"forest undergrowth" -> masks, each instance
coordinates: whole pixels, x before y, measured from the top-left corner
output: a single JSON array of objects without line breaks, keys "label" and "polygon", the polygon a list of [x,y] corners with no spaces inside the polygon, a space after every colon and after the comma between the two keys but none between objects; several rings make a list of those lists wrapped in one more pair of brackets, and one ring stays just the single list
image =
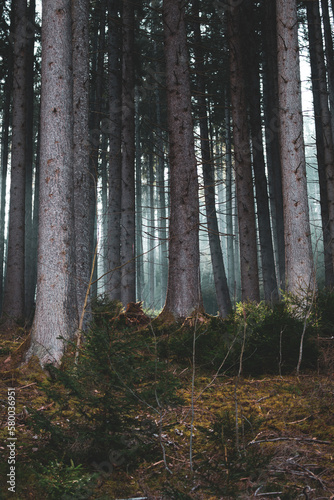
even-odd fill
[{"label": "forest undergrowth", "polygon": [[[121,499],[130,498],[165,499],[269,499],[334,498],[334,430],[333,407],[334,385],[333,377],[334,355],[334,293],[320,293],[311,308],[298,306],[290,298],[274,306],[250,303],[238,305],[234,314],[223,320],[216,317],[200,315],[189,318],[182,324],[164,325],[146,315],[139,304],[132,304],[123,312],[119,304],[100,299],[95,304],[93,322],[75,363],[76,343],[69,345],[61,367],[42,370],[36,357],[22,366],[23,344],[29,334],[24,328],[2,332],[0,341],[1,403],[0,455],[1,499]],[[7,418],[8,387],[15,387],[16,409],[16,492],[8,491],[9,456]],[[295,372],[300,359],[299,377]]]}]

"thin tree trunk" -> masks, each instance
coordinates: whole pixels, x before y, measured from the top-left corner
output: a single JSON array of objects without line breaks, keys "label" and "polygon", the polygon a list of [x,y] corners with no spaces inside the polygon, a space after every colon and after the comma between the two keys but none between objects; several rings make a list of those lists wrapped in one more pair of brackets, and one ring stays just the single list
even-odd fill
[{"label": "thin tree trunk", "polygon": [[71,0],[44,0],[42,14],[42,84],[41,107],[41,145],[40,168],[38,269],[36,313],[32,329],[31,345],[26,357],[37,355],[42,365],[48,363],[59,364],[66,346],[66,341],[73,338],[78,322],[76,302],[75,273],[75,252],[73,178],[73,108],[72,91],[73,87],[72,70],[72,45]]},{"label": "thin tree trunk", "polygon": [[195,18],[194,22],[195,48],[195,64],[197,75],[197,96],[201,143],[201,152],[203,167],[203,173],[206,213],[209,242],[214,279],[217,303],[220,316],[225,317],[231,312],[232,307],[227,282],[220,240],[215,201],[215,190],[213,168],[210,146],[207,116],[206,87],[205,89],[203,56],[201,48],[201,38],[198,0],[193,0],[193,9]]},{"label": "thin tree trunk", "polygon": [[321,24],[319,9],[318,5],[314,2],[307,4],[307,10],[309,41],[309,46],[311,69],[313,99],[315,120],[317,157],[320,192],[320,199],[324,248],[325,278],[325,282],[326,286],[332,286],[334,278],[333,267],[333,262],[329,224],[327,185],[326,170],[330,164],[334,162],[333,146],[332,139],[331,122],[326,89],[326,74],[322,44]]},{"label": "thin tree trunk", "polygon": [[328,85],[330,106],[331,116],[331,122],[333,141],[334,139],[334,56],[333,43],[332,32],[329,14],[328,0],[321,0],[321,5],[323,24],[324,28],[325,48],[328,78]]},{"label": "thin tree trunk", "polygon": [[[153,160],[154,160],[152,151],[150,151],[148,159],[149,173],[149,225],[148,229],[149,243],[149,286],[150,308],[154,310],[155,308],[155,242],[155,208],[154,204],[155,200],[155,191],[154,186],[155,182],[154,175]],[[154,143],[153,142],[153,138],[151,133],[150,136],[150,144]]]},{"label": "thin tree trunk", "polygon": [[121,222],[121,263],[122,267],[121,284],[121,302],[125,305],[136,300],[135,251],[135,179],[134,175],[135,159],[135,115],[134,92],[135,88],[134,73],[134,5],[131,0],[123,0],[123,49],[122,72],[122,198],[121,207],[122,211]]},{"label": "thin tree trunk", "polygon": [[167,295],[165,304],[162,314],[162,318],[171,319],[185,318],[202,307],[199,273],[199,240],[198,236],[199,220],[198,179],[194,146],[193,125],[191,111],[191,100],[185,25],[184,18],[184,2],[180,0],[163,0],[163,10],[166,74],[169,144],[170,184],[170,220],[169,243],[169,269]]},{"label": "thin tree trunk", "polygon": [[35,4],[34,0],[30,2],[27,12],[27,18],[29,29],[27,32],[26,61],[26,182],[25,205],[25,316],[29,317],[33,309],[36,284],[33,274],[34,267],[32,262],[37,259],[37,255],[32,251],[36,246],[33,240],[34,235],[33,230],[33,191],[34,137],[34,104],[35,100],[34,93],[34,42]]},{"label": "thin tree trunk", "polygon": [[233,170],[232,165],[232,153],[230,115],[230,108],[229,103],[226,99],[225,121],[226,133],[225,143],[226,147],[226,226],[227,240],[228,284],[230,292],[234,298],[235,293],[234,292],[236,284],[235,270],[234,259],[235,261],[234,252],[234,240],[233,217],[233,204],[232,181],[232,174]]},{"label": "thin tree trunk", "polygon": [[136,265],[137,291],[137,295],[140,300],[143,300],[144,286],[144,272],[143,249],[142,222],[143,224],[143,206],[142,183],[141,147],[140,132],[140,127],[138,111],[138,99],[136,99],[135,131],[136,143],[136,180],[135,178],[136,186],[136,248],[137,252]]},{"label": "thin tree trunk", "polygon": [[26,95],[25,91],[26,81],[26,0],[17,0],[15,4],[15,35],[14,40],[13,99],[12,126],[11,178],[8,247],[7,270],[2,314],[11,322],[24,318],[25,312],[25,288],[24,284],[25,254],[25,201],[26,123]]},{"label": "thin tree trunk", "polygon": [[165,184],[165,170],[164,151],[163,130],[161,116],[161,106],[158,86],[155,89],[156,112],[157,130],[158,128],[157,147],[157,185],[159,209],[159,237],[160,241],[159,250],[160,274],[161,279],[160,290],[160,307],[162,307],[166,296],[168,272],[168,255],[167,242],[166,207]]},{"label": "thin tree trunk", "polygon": [[79,319],[83,318],[80,328],[85,329],[90,317],[90,305],[89,301],[84,315],[85,296],[88,290],[92,261],[93,239],[94,220],[92,207],[95,203],[94,186],[89,159],[90,150],[89,145],[89,39],[89,6],[87,0],[72,0],[72,15],[73,23],[72,27],[73,43],[73,152],[74,195],[75,242],[76,254],[76,290]]},{"label": "thin tree trunk", "polygon": [[280,289],[284,289],[285,279],[285,256],[284,229],[283,206],[281,171],[279,138],[278,97],[277,48],[276,25],[276,0],[272,0],[264,3],[265,14],[264,29],[264,42],[263,67],[264,71],[263,82],[263,100],[266,150],[267,164],[269,184],[270,201],[274,240],[274,245],[276,249],[276,255],[277,269],[279,276],[279,285]]},{"label": "thin tree trunk", "polygon": [[255,34],[256,30],[256,24],[254,21],[253,5],[248,2],[244,18],[249,22],[244,22],[242,31],[243,35],[245,74],[247,74],[247,82],[246,89],[249,108],[249,117],[251,134],[253,165],[255,181],[257,212],[260,246],[264,293],[264,298],[267,302],[278,301],[278,290],[276,276],[274,254],[271,230],[267,184],[262,134],[260,75],[259,61],[258,52],[259,40]]},{"label": "thin tree trunk", "polygon": [[257,253],[256,230],[251,160],[250,143],[246,109],[247,109],[245,90],[245,77],[243,71],[242,51],[241,40],[240,7],[232,7],[229,12],[228,23],[228,30],[230,53],[230,74],[233,127],[233,135],[235,158],[236,184],[238,211],[241,279],[242,295],[242,301],[251,300],[260,301],[259,287]]},{"label": "thin tree trunk", "polygon": [[315,285],[308,206],[305,155],[303,135],[303,127],[300,80],[298,42],[297,0],[277,0],[277,26],[279,107],[282,178],[284,213],[286,274],[286,290],[303,298]]},{"label": "thin tree trunk", "polygon": [[[13,55],[11,47],[8,52],[8,71],[4,86],[4,98],[2,122],[1,147],[1,177],[0,226],[0,316],[2,312],[3,296],[4,292],[5,262],[5,239],[6,241],[5,226],[6,200],[8,163],[9,153],[9,136],[11,99],[13,82]],[[14,17],[12,12],[12,18]]]},{"label": "thin tree trunk", "polygon": [[[92,79],[90,95],[90,112],[89,117],[90,143],[90,174],[94,184],[94,201],[91,206],[89,217],[92,221],[93,228],[93,240],[90,252],[91,257],[93,256],[95,249],[98,244],[98,232],[97,209],[96,205],[97,195],[98,166],[101,136],[101,123],[103,95],[104,75],[105,41],[106,9],[106,0],[102,0],[100,4],[95,7],[94,14],[95,18],[94,23],[93,48]],[[91,290],[92,297],[96,299],[98,287],[97,281],[98,277],[97,269],[99,264],[96,261],[93,272],[93,282]]]},{"label": "thin tree trunk", "polygon": [[108,224],[108,266],[109,274],[107,278],[107,293],[110,299],[115,300],[121,300],[121,278],[120,255],[121,221],[121,108],[121,53],[120,49],[121,41],[121,37],[119,25],[119,14],[118,3],[113,0],[108,0],[108,37],[109,41],[108,50],[109,72],[109,125],[110,129],[109,138],[109,201]]}]

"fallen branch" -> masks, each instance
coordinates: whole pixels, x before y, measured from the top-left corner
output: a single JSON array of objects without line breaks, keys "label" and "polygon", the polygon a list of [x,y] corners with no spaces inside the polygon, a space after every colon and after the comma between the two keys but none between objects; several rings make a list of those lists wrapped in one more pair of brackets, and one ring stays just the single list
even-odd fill
[{"label": "fallen branch", "polygon": [[306,438],[300,437],[302,438],[294,437],[280,437],[276,438],[259,440],[254,440],[250,442],[249,442],[247,446],[257,444],[273,442],[284,441],[299,441],[315,443],[322,444],[331,445],[332,443],[331,441],[317,440],[319,439],[311,438]]}]

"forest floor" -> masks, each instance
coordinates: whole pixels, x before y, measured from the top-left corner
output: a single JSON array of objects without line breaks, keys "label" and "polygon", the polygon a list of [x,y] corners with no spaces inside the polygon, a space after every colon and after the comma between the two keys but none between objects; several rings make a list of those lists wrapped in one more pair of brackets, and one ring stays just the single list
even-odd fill
[{"label": "forest floor", "polygon": [[[114,429],[108,420],[98,421],[101,412],[106,411],[105,400],[108,396],[108,382],[115,384],[109,372],[105,375],[107,382],[95,381],[90,391],[98,397],[83,404],[84,396],[75,385],[41,369],[35,358],[21,368],[14,354],[27,335],[23,330],[3,332],[0,341],[0,392],[1,410],[0,449],[1,499],[129,499],[273,499],[334,499],[334,381],[331,373],[308,372],[301,375],[275,375],[247,376],[225,374],[218,370],[194,366],[193,360],[179,362],[174,358],[164,362],[168,370],[161,379],[174,380],[173,395],[165,402],[155,380],[153,397],[147,392],[150,378],[139,374],[136,384],[137,403],[125,409],[128,420],[119,427],[118,440],[107,442]],[[15,454],[11,454],[7,414],[9,388],[15,388]],[[109,405],[119,410],[117,414],[108,413],[110,419],[115,418],[115,427],[119,426],[122,413],[120,406],[121,389],[117,387],[115,395],[110,395]],[[15,494],[8,490],[9,458],[15,456]],[[95,437],[102,432],[102,443],[95,443]],[[126,342],[122,336],[122,349]],[[81,434],[76,434],[81,424]],[[101,401],[101,409],[95,401]]]}]

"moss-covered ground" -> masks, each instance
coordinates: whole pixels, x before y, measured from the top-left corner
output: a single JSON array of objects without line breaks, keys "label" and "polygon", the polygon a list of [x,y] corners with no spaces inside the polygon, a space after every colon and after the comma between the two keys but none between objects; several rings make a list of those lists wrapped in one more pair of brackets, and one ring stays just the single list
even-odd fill
[{"label": "moss-covered ground", "polygon": [[[273,312],[263,306],[247,306],[226,321],[203,316],[180,325],[147,324],[143,314],[114,316],[115,310],[107,303],[96,308],[94,325],[81,350],[78,365],[74,364],[74,346],[70,346],[61,369],[42,370],[35,358],[22,365],[22,352],[19,348],[27,334],[24,330],[4,331],[0,339],[0,389],[1,411],[0,446],[1,499],[119,499],[136,498],[159,499],[274,499],[289,500],[306,497],[306,488],[310,499],[334,498],[334,381],[332,375],[333,360],[330,319],[324,314],[310,318],[305,343],[305,356],[299,376],[295,373],[299,352],[299,343],[305,323],[303,318],[296,320],[281,310]],[[9,455],[9,432],[7,424],[8,388],[15,388],[16,409],[15,452],[15,493],[8,491]]]}]

